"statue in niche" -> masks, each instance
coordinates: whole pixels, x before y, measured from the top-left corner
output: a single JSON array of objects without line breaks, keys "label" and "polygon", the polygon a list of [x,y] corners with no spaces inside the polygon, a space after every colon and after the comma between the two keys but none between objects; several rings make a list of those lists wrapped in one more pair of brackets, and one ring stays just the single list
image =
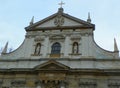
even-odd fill
[{"label": "statue in niche", "polygon": [[73,53],[76,54],[78,53],[78,44],[79,43],[75,42],[73,44]]},{"label": "statue in niche", "polygon": [[34,54],[36,55],[40,55],[41,44],[39,43],[37,43],[35,47],[35,51]]}]

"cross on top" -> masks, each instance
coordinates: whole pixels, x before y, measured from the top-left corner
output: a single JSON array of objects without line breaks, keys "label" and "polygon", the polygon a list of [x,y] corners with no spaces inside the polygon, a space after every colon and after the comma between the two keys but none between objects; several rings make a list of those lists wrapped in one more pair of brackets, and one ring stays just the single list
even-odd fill
[{"label": "cross on top", "polygon": [[59,4],[62,9],[62,6],[66,3],[63,3],[62,0]]}]

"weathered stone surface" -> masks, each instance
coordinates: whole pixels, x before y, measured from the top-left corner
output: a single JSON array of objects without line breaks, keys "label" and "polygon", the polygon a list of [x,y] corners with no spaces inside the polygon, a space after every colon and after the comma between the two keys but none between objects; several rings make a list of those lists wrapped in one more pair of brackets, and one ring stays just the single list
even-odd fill
[{"label": "weathered stone surface", "polygon": [[111,52],[112,51],[107,51],[101,48],[95,43],[94,39],[94,35],[95,25],[69,15],[64,13],[62,8],[60,8],[58,12],[36,23],[31,23],[33,24],[27,27],[26,28],[26,32],[25,39],[21,46],[17,49],[14,51],[10,53],[5,53],[0,56],[0,88],[55,88],[120,88],[120,60],[116,42],[115,43],[115,51]]}]

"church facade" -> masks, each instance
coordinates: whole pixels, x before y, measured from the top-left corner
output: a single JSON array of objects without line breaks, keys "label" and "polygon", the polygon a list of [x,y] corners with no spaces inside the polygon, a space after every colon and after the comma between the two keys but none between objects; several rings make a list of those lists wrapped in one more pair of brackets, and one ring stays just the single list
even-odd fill
[{"label": "church facade", "polygon": [[7,43],[1,54],[0,59],[0,88],[120,88],[120,65],[119,50],[118,50],[116,41],[114,39],[114,51],[109,51],[105,50],[100,47],[95,43],[94,38],[95,25],[91,23],[90,14],[88,17],[87,21],[82,20],[65,13],[64,12],[63,8],[59,8],[57,13],[54,14],[38,22],[34,23],[32,18],[29,26],[25,28],[26,32],[25,39],[21,46],[17,49],[12,52],[8,53],[7,52],[6,53],[8,44]]}]

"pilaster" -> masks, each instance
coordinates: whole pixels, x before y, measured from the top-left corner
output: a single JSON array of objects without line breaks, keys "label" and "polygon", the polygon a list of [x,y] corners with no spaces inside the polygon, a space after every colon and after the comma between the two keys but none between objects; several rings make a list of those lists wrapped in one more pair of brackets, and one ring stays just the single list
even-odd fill
[{"label": "pilaster", "polygon": [[50,37],[46,36],[45,41],[43,46],[44,48],[43,57],[47,57],[49,52],[48,53],[49,49],[49,38]]},{"label": "pilaster", "polygon": [[70,49],[70,37],[67,35],[65,39],[65,43],[64,56],[67,57],[68,57],[71,50]]}]

